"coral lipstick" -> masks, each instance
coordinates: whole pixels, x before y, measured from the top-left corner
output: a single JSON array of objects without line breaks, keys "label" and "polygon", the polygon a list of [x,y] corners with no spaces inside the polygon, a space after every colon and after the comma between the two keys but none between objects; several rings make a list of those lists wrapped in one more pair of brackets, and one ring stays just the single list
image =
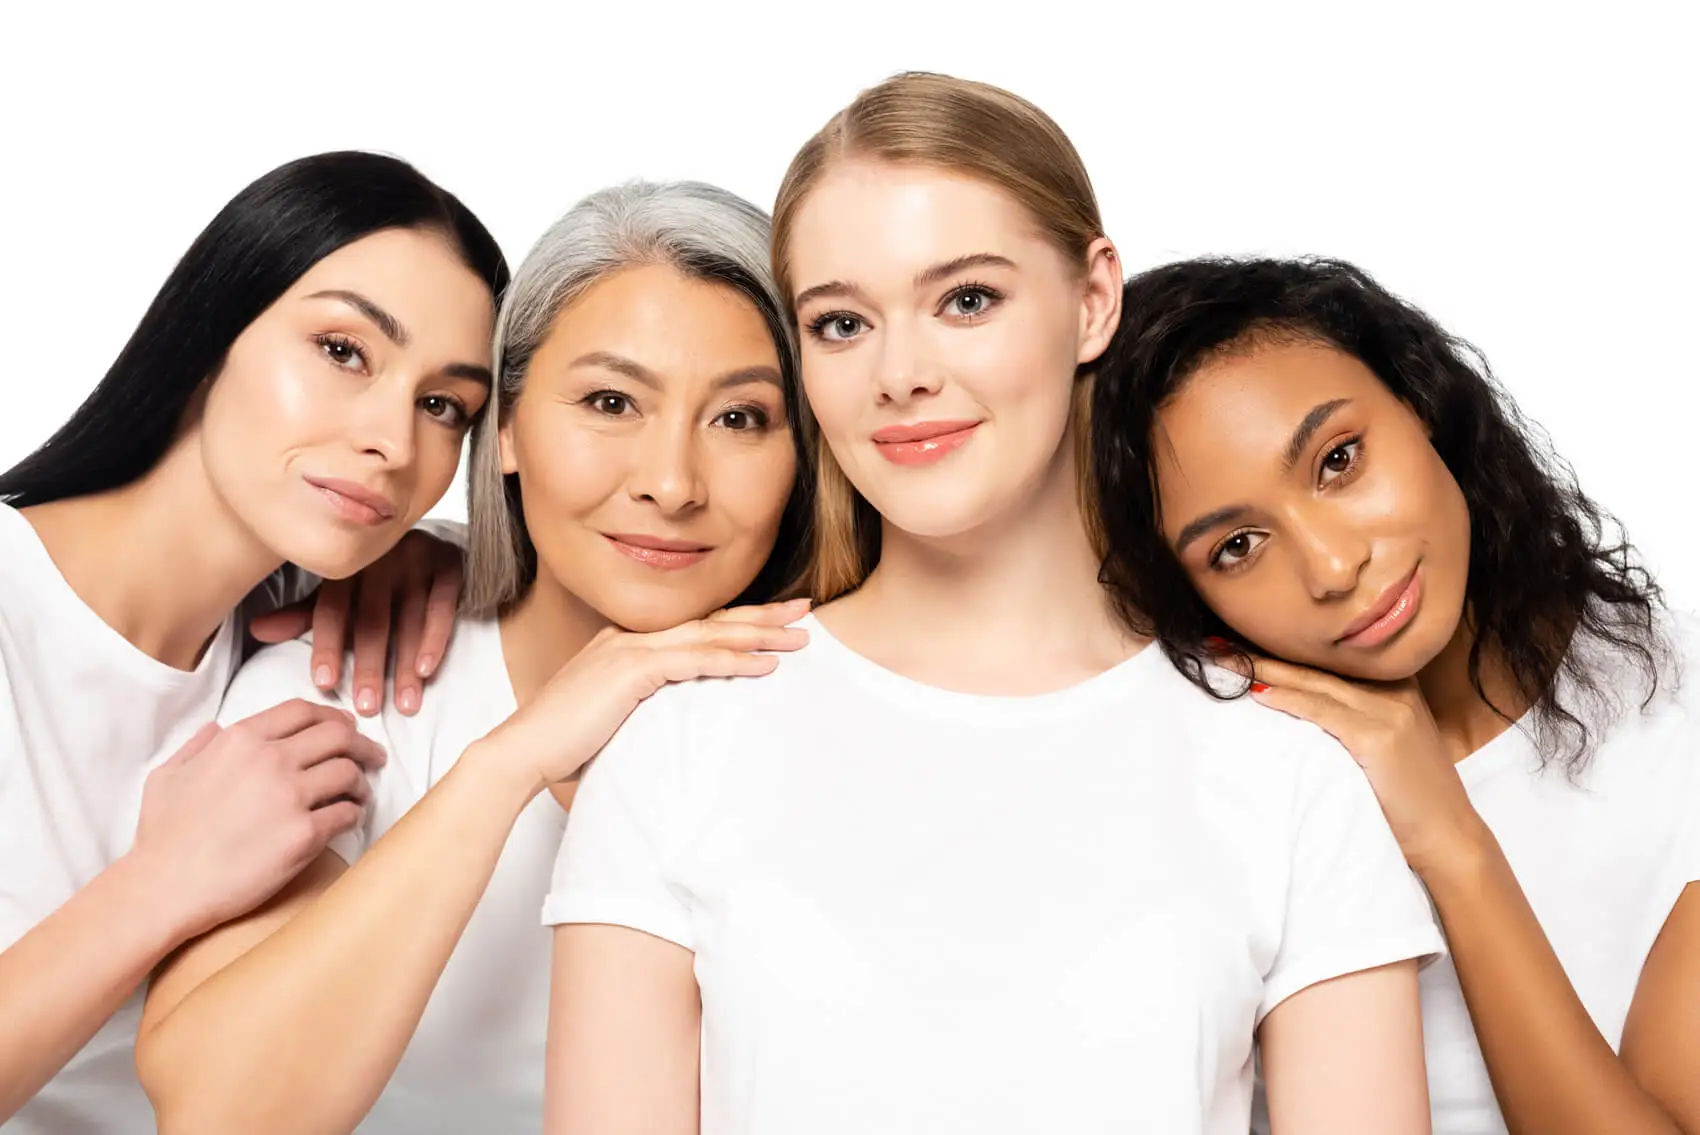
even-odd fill
[{"label": "coral lipstick", "polygon": [[975,421],[936,421],[886,427],[873,433],[872,439],[881,455],[894,464],[904,466],[920,466],[934,464],[970,441],[981,422]]}]

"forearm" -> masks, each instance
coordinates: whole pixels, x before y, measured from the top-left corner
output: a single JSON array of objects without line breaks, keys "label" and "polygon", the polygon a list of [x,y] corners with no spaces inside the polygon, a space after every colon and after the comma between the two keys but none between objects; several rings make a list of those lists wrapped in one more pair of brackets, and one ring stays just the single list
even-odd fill
[{"label": "forearm", "polygon": [[1635,1081],[1598,1030],[1577,995],[1495,839],[1484,828],[1446,864],[1423,875],[1438,910],[1482,1052],[1508,1129],[1515,1135],[1598,1135],[1682,1135],[1681,1129]]},{"label": "forearm", "polygon": [[145,1035],[139,1063],[164,1133],[242,1130],[325,1132],[352,1130],[375,1102],[404,1053],[438,979],[488,883],[513,823],[538,786],[518,783],[495,762],[478,760],[474,749],[352,867],[281,928],[193,990]]},{"label": "forearm", "polygon": [[11,1116],[67,1063],[141,984],[151,970],[192,931],[183,912],[177,910],[160,872],[136,852],[116,862],[0,956],[0,1124]]}]

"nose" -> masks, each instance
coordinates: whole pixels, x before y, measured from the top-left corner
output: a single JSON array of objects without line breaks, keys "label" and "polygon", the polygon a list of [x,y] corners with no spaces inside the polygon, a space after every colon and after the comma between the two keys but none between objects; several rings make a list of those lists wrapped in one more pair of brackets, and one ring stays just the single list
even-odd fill
[{"label": "nose", "polygon": [[1371,542],[1359,528],[1328,514],[1327,509],[1312,509],[1292,524],[1292,530],[1307,588],[1314,599],[1321,601],[1339,597],[1351,593],[1357,585],[1371,554]]},{"label": "nose", "polygon": [[418,418],[415,408],[412,385],[377,382],[364,390],[352,409],[348,434],[351,444],[362,453],[374,456],[387,468],[398,469],[408,467],[414,461]]},{"label": "nose", "polygon": [[887,405],[902,405],[937,393],[941,384],[941,376],[934,362],[924,334],[904,320],[894,319],[889,322],[882,340],[882,348],[875,380],[879,401]]},{"label": "nose", "polygon": [[690,422],[682,420],[675,423],[651,421],[633,441],[636,449],[627,489],[634,499],[654,504],[670,516],[687,512],[704,504],[707,495],[698,437]]}]

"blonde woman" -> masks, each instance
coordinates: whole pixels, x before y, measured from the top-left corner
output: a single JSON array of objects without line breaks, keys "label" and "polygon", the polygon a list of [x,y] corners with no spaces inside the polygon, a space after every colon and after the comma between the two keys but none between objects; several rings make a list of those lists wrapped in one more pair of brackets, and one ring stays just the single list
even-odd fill
[{"label": "blonde woman", "polygon": [[667,688],[640,709],[584,776],[544,914],[556,927],[546,1128],[557,1135],[1010,1132],[1244,1134],[1252,1102],[1254,1037],[1260,1039],[1277,1133],[1402,1135],[1428,1132],[1416,961],[1442,948],[1428,908],[1357,765],[1318,729],[1198,692],[1126,628],[1101,584],[1082,453],[1092,369],[1120,318],[1121,272],[1078,155],[1051,119],[1007,91],[937,76],[905,75],[865,92],[801,150],[784,179],[775,212],[775,273],[800,329],[804,388],[819,431],[819,499],[809,642],[760,683],[697,683]]}]

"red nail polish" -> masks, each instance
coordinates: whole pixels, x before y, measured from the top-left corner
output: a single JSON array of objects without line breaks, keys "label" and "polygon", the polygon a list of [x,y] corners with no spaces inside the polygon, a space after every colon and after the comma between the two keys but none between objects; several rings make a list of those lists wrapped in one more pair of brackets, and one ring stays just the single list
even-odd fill
[{"label": "red nail polish", "polygon": [[1207,651],[1213,654],[1223,654],[1231,651],[1231,645],[1224,639],[1217,636],[1209,636],[1204,639],[1204,645]]},{"label": "red nail polish", "polygon": [[1271,687],[1265,683],[1253,681],[1250,686],[1250,691],[1254,694],[1266,693]]}]

